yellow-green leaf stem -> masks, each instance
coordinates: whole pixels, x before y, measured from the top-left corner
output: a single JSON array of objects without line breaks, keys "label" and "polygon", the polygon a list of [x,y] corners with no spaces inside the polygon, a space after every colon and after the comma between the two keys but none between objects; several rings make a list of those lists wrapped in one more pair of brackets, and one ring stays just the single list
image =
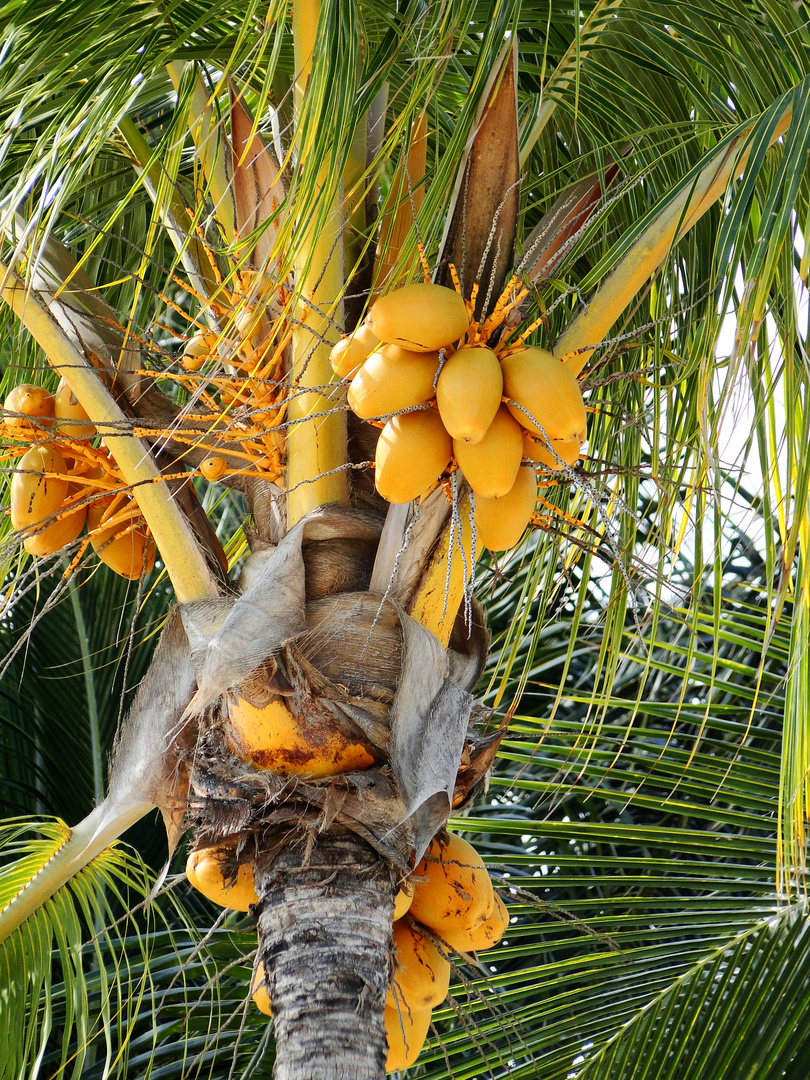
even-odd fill
[{"label": "yellow-green leaf stem", "polygon": [[218,596],[216,581],[208,569],[203,555],[187,522],[165,482],[159,482],[160,474],[145,443],[127,432],[129,420],[114,400],[89,361],[72,343],[38,299],[10,269],[1,263],[2,296],[43,350],[53,369],[63,376],[104,439],[126,483],[130,486],[155,540],[180,603]]},{"label": "yellow-green leaf stem", "polygon": [[[341,237],[341,207],[336,199],[325,227],[316,233],[312,227],[297,248],[294,266],[296,288],[300,298],[296,313],[297,324],[293,332],[292,395],[288,410],[288,481],[287,522],[289,527],[313,509],[326,503],[348,503],[348,477],[341,467],[347,459],[346,413],[340,409],[343,391],[336,383],[334,393],[326,394],[319,391],[296,393],[300,388],[321,387],[332,382],[333,374],[329,360],[330,342],[338,340],[331,321],[342,323],[343,255]],[[296,79],[294,96],[296,116],[300,120],[308,81],[311,73],[314,44],[320,6],[318,0],[297,0],[293,5],[293,24]]]},{"label": "yellow-green leaf stem", "polygon": [[159,212],[171,240],[189,277],[192,286],[202,297],[211,298],[217,287],[210,261],[200,240],[189,232],[190,218],[188,211],[176,188],[167,180],[153,149],[130,118],[126,116],[119,121],[118,128],[132,156],[135,167],[141,176],[148,193]]},{"label": "yellow-green leaf stem", "polygon": [[[750,129],[746,128],[735,139],[724,145],[717,155],[705,166],[692,184],[685,185],[641,234],[602,283],[588,303],[588,307],[575,317],[556,342],[554,354],[559,357],[569,356],[565,363],[575,376],[580,373],[595,349],[639,291],[663,264],[673,244],[678,242],[724,193],[729,183],[745,170],[751,148],[745,146]],[[771,132],[771,145],[788,129],[792,114],[792,104],[788,103]]]},{"label": "yellow-green leaf stem", "polygon": [[154,803],[146,801],[114,803],[107,799],[69,832],[68,838],[23,887],[0,913],[0,943],[12,933],[84,867],[108,848],[110,844],[150,811],[154,809]]},{"label": "yellow-green leaf stem", "polygon": [[[188,126],[197,151],[197,158],[201,166],[215,210],[218,222],[228,243],[232,243],[235,237],[235,211],[233,195],[229,182],[226,161],[229,149],[222,126],[218,121],[211,103],[211,96],[207,91],[201,77],[196,74],[189,98]],[[166,66],[176,91],[180,92],[186,65],[180,62],[172,62]]]}]

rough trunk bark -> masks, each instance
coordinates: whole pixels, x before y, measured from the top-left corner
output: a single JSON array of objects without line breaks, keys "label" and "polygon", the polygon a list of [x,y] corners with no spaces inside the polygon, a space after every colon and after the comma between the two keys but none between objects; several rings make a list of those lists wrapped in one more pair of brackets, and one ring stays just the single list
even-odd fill
[{"label": "rough trunk bark", "polygon": [[387,1049],[382,1011],[389,979],[395,873],[378,854],[355,835],[326,833],[317,837],[311,849],[300,833],[256,859],[254,877],[259,898],[258,923],[260,953],[267,973],[274,1017],[277,1053],[274,1080],[383,1080]]}]

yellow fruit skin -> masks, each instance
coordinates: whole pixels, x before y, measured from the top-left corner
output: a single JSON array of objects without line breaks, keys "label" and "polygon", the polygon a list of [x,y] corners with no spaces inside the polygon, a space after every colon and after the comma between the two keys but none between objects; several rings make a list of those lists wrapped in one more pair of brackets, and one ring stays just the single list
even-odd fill
[{"label": "yellow fruit skin", "polygon": [[508,408],[522,427],[542,437],[541,426],[549,440],[567,440],[576,437],[584,441],[586,426],[586,414],[578,383],[566,366],[546,351],[538,348],[526,348],[504,358],[502,364],[505,396],[524,408],[508,404]]},{"label": "yellow fruit skin", "polygon": [[251,997],[258,1008],[261,1012],[270,1017],[273,1015],[270,995],[266,980],[264,965],[260,961],[257,966],[251,987]]},{"label": "yellow fruit skin", "polygon": [[518,543],[535,509],[537,496],[537,481],[533,468],[529,466],[522,466],[519,470],[513,488],[505,495],[497,499],[476,498],[474,517],[478,542],[492,551],[505,551]]},{"label": "yellow fruit skin", "polygon": [[341,340],[332,349],[330,355],[330,362],[335,373],[341,378],[351,377],[365,361],[371,353],[377,349],[380,343],[378,338],[372,333],[366,323],[361,323],[352,335]]},{"label": "yellow fruit skin", "polygon": [[87,516],[87,505],[79,507],[74,511],[55,521],[42,530],[25,538],[22,544],[28,553],[37,556],[45,556],[55,553],[77,538],[84,526]]},{"label": "yellow fruit skin", "polygon": [[407,503],[421,495],[434,485],[449,463],[452,453],[452,442],[437,412],[431,408],[422,411],[395,416],[383,428],[378,441],[375,460],[375,481],[378,492],[388,501],[394,503]]},{"label": "yellow fruit skin", "polygon": [[449,834],[445,839],[434,838],[421,861],[414,870],[414,897],[409,914],[445,938],[448,932],[470,930],[485,920],[492,907],[494,894],[488,872],[481,858],[471,845],[455,834]]},{"label": "yellow fruit skin", "polygon": [[506,495],[514,485],[523,455],[524,443],[521,429],[506,407],[501,404],[492,423],[482,440],[474,444],[453,440],[454,455],[461,469],[477,497],[493,498]]},{"label": "yellow fruit skin", "polygon": [[398,891],[395,898],[393,920],[395,922],[403,917],[408,911],[411,905],[413,898],[413,886],[410,882],[406,882]]},{"label": "yellow fruit skin", "polygon": [[548,446],[542,436],[536,439],[527,432],[523,432],[523,456],[529,460],[548,469],[559,472],[563,467],[557,457],[561,458],[567,465],[572,465],[579,459],[581,441],[578,436],[568,440],[551,440],[551,446],[557,458],[551,453]]},{"label": "yellow fruit skin", "polygon": [[57,424],[63,436],[69,439],[88,438],[96,434],[96,426],[90,422],[86,412],[72,392],[68,384],[62,378],[54,398],[54,413]]},{"label": "yellow fruit skin", "polygon": [[374,759],[361,744],[348,742],[339,730],[325,722],[309,721],[305,727],[280,699],[259,708],[243,698],[229,700],[228,711],[230,726],[229,737],[236,754],[258,767],[283,774],[318,778],[365,769],[374,764]]},{"label": "yellow fruit skin", "polygon": [[396,1009],[398,1004],[402,1010],[417,1011],[431,1009],[444,1001],[448,991],[450,975],[450,964],[429,939],[407,920],[400,920],[393,925],[394,966],[393,979],[387,990],[386,1007]]},{"label": "yellow fruit skin", "polygon": [[210,481],[215,481],[221,478],[227,470],[227,464],[225,460],[218,456],[209,456],[200,464],[200,471],[204,477]]},{"label": "yellow fruit skin", "polygon": [[387,1073],[405,1069],[415,1063],[427,1038],[432,1012],[431,1008],[417,1012],[410,1012],[404,1008],[399,1009],[386,1007],[384,1011],[384,1021],[388,1044],[388,1054],[385,1069]]},{"label": "yellow fruit skin", "polygon": [[64,458],[54,448],[44,445],[33,447],[22,456],[17,465],[11,481],[11,520],[13,528],[18,531],[37,524],[60,510],[68,492],[68,480],[59,476],[44,476],[45,472],[63,474],[67,472]]},{"label": "yellow fruit skin", "polygon": [[[20,413],[24,416],[5,416],[4,422],[9,433],[13,438],[28,438],[52,427],[54,415],[54,399],[50,392],[44,388],[30,384],[20,384],[7,395],[4,404],[4,409],[12,413]],[[30,421],[24,417],[32,417]]]},{"label": "yellow fruit skin", "polygon": [[[123,535],[115,538],[117,534],[127,527],[127,523],[123,522],[106,528],[91,536],[92,547],[101,560],[117,574],[129,580],[137,580],[142,574],[148,574],[154,566],[155,554],[155,542],[142,523]],[[87,516],[88,531],[99,528],[105,507],[98,504],[90,505]]]},{"label": "yellow fruit skin", "polygon": [[502,900],[495,894],[492,910],[484,922],[469,931],[448,931],[442,935],[443,939],[450,948],[457,952],[465,952],[482,951],[495,945],[500,941],[509,924],[509,917],[508,912]]},{"label": "yellow fruit skin", "polygon": [[500,405],[503,392],[503,379],[499,362],[492,349],[481,347],[460,349],[443,366],[437,382],[437,403],[443,423],[453,439],[473,444],[479,443],[484,437],[492,423]]},{"label": "yellow fruit skin", "polygon": [[234,910],[247,912],[251,904],[259,902],[254,885],[252,864],[243,863],[239,865],[235,882],[231,885],[227,884],[223,873],[219,848],[211,847],[192,851],[187,859],[186,870],[187,877],[192,886],[217,905]]},{"label": "yellow fruit skin", "polygon": [[419,283],[404,286],[377,300],[370,310],[366,320],[371,330],[383,342],[398,344],[404,348],[419,352],[436,351],[451,344],[465,334],[469,326],[469,320],[463,299],[453,290],[436,284]]},{"label": "yellow fruit skin", "polygon": [[439,364],[438,353],[419,353],[405,350],[395,345],[387,345],[372,353],[356,373],[348,390],[348,404],[361,419],[386,416],[407,408],[428,403],[434,396],[434,381]]}]

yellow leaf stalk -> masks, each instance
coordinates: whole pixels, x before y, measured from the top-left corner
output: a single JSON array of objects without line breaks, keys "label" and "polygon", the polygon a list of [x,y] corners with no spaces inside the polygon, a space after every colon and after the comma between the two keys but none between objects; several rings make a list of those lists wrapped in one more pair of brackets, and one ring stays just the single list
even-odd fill
[{"label": "yellow leaf stalk", "polygon": [[0,262],[0,293],[43,350],[51,366],[63,377],[107,444],[126,483],[132,487],[133,494],[154,538],[173,585],[178,602],[183,603],[218,596],[217,586],[191,529],[158,470],[146,445],[139,439],[126,433],[129,420],[114,400],[90,362],[73,344],[33,293],[26,290],[23,280]]},{"label": "yellow leaf stalk", "polygon": [[[329,503],[347,504],[349,497],[347,473],[340,470],[347,460],[346,416],[342,409],[343,391],[338,383],[330,394],[311,388],[322,387],[333,381],[333,373],[329,358],[331,347],[338,339],[330,321],[342,322],[343,254],[341,239],[341,205],[336,199],[326,227],[316,233],[313,227],[298,246],[294,267],[296,285],[299,296],[293,340],[293,355],[288,422],[287,524],[289,528],[314,508]],[[293,21],[295,68],[298,73],[295,88],[296,115],[300,118],[307,83],[311,73],[313,50],[320,6],[317,0],[297,0],[293,5]],[[303,142],[299,144],[299,151],[305,154],[307,148]]]}]

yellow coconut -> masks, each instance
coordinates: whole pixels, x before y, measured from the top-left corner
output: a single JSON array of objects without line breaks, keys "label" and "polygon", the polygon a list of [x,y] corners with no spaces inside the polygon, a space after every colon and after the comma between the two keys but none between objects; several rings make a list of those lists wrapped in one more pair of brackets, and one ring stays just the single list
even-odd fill
[{"label": "yellow coconut", "polygon": [[393,920],[395,922],[403,917],[408,911],[411,905],[413,898],[413,885],[410,881],[406,881],[398,891],[395,898]]},{"label": "yellow coconut", "polygon": [[369,356],[373,352],[378,348],[380,341],[370,330],[366,323],[361,323],[352,335],[343,338],[331,349],[330,360],[333,369],[340,378],[351,377]]},{"label": "yellow coconut", "polygon": [[537,348],[526,348],[506,357],[502,362],[504,395],[516,403],[507,405],[514,417],[522,426],[536,435],[544,435],[553,440],[585,439],[586,414],[578,383],[567,367],[545,350]]},{"label": "yellow coconut", "polygon": [[443,423],[454,440],[475,444],[482,440],[490,427],[499,408],[503,392],[503,378],[497,357],[491,349],[484,347],[472,347],[459,349],[443,366],[437,382],[437,403]]},{"label": "yellow coconut", "polygon": [[375,481],[378,492],[388,501],[394,503],[406,503],[421,495],[434,485],[449,463],[452,453],[452,442],[437,412],[432,408],[393,417],[383,428],[378,441],[375,460]]},{"label": "yellow coconut", "polygon": [[96,502],[89,507],[87,518],[88,530],[91,534],[91,544],[98,557],[118,575],[130,580],[138,579],[142,573],[147,574],[153,569],[155,557],[155,546],[153,538],[141,520],[133,528],[129,527],[135,516],[131,514],[129,519],[106,527],[102,526],[101,519],[106,507]]},{"label": "yellow coconut", "polygon": [[270,994],[266,978],[264,964],[260,961],[257,966],[251,987],[251,996],[253,1001],[261,1012],[270,1017],[273,1015],[272,1011]]},{"label": "yellow coconut", "polygon": [[325,719],[293,715],[280,698],[261,707],[255,706],[243,697],[228,701],[229,737],[236,754],[258,767],[283,774],[318,778],[365,769],[374,764],[374,759],[362,744],[349,742],[337,728]]},{"label": "yellow coconut", "polygon": [[406,1010],[417,1011],[438,1006],[445,998],[448,991],[450,975],[450,964],[431,941],[408,920],[400,920],[393,925],[394,964],[392,981],[389,985],[386,1000],[386,1007],[395,1009],[397,1005]]},{"label": "yellow coconut", "polygon": [[440,839],[434,837],[421,861],[414,870],[414,896],[409,915],[435,930],[444,938],[447,932],[469,930],[485,920],[491,909],[494,895],[489,874],[481,858],[471,845],[455,834],[447,834]]},{"label": "yellow coconut", "polygon": [[533,467],[523,465],[519,470],[513,487],[507,494],[499,498],[476,498],[474,519],[478,541],[492,551],[506,550],[518,543],[535,509],[537,496],[537,481]]},{"label": "yellow coconut", "polygon": [[523,456],[529,460],[547,469],[558,471],[563,468],[560,459],[568,465],[572,465],[579,459],[581,442],[579,436],[566,440],[550,440],[550,446],[543,437],[534,438],[527,432],[523,432]]},{"label": "yellow coconut", "polygon": [[47,445],[36,445],[26,452],[20,459],[12,476],[10,504],[12,526],[19,531],[43,521],[60,510],[68,492],[68,479],[62,475],[44,475],[49,474],[66,474],[67,470],[65,460],[58,451]]},{"label": "yellow coconut", "polygon": [[87,516],[87,506],[84,505],[56,520],[40,531],[25,538],[22,544],[28,553],[37,556],[43,556],[55,553],[77,538],[84,526]]},{"label": "yellow coconut", "polygon": [[247,912],[251,904],[257,903],[258,899],[255,889],[252,863],[244,862],[239,864],[234,878],[226,878],[223,868],[229,854],[228,849],[215,846],[195,850],[189,854],[186,866],[186,875],[192,886],[215,904],[234,910]]},{"label": "yellow coconut", "polygon": [[54,418],[54,397],[46,388],[29,384],[20,384],[10,391],[4,402],[4,411],[18,415],[4,415],[4,421],[10,436],[14,438],[28,438],[52,427]]},{"label": "yellow coconut", "polygon": [[388,1073],[408,1068],[415,1063],[425,1043],[430,1025],[432,1010],[426,1009],[419,1012],[409,1011],[405,1008],[398,1009],[386,1007],[384,1011],[384,1020],[388,1046],[388,1054],[385,1068]]},{"label": "yellow coconut", "polygon": [[54,413],[60,433],[67,438],[77,439],[88,438],[96,434],[96,428],[66,382],[62,378],[54,398]]},{"label": "yellow coconut", "polygon": [[212,350],[216,347],[217,335],[208,332],[198,331],[184,346],[181,364],[187,371],[197,371],[202,367],[212,354]]},{"label": "yellow coconut", "polygon": [[435,396],[434,382],[439,363],[438,352],[419,353],[403,349],[395,345],[386,345],[372,353],[354,376],[348,391],[348,402],[353,411],[362,419],[389,415],[403,409],[427,403]]},{"label": "yellow coconut", "polygon": [[509,924],[509,916],[505,905],[496,893],[492,910],[485,920],[473,929],[465,931],[448,931],[441,935],[446,944],[456,952],[469,952],[480,951],[490,948],[500,941]]},{"label": "yellow coconut", "polygon": [[506,407],[501,405],[483,439],[477,443],[472,444],[453,439],[454,455],[465,477],[471,485],[476,496],[490,498],[506,495],[513,487],[523,454],[523,439],[521,429]]},{"label": "yellow coconut", "polygon": [[209,456],[199,466],[201,474],[210,481],[214,481],[218,480],[224,475],[227,470],[227,462],[222,457],[216,456]]},{"label": "yellow coconut", "polygon": [[465,334],[469,326],[469,319],[464,301],[454,290],[436,284],[418,283],[401,287],[378,299],[371,308],[366,320],[371,331],[383,342],[398,344],[404,348],[420,352],[436,351],[451,344]]}]

